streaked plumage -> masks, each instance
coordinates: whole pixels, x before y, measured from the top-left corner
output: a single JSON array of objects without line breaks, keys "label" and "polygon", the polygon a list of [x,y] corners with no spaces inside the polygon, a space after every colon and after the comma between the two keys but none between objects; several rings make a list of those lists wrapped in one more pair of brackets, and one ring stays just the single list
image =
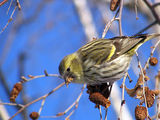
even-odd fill
[{"label": "streaked plumage", "polygon": [[121,79],[125,73],[128,69],[132,56],[134,55],[136,50],[145,42],[155,37],[160,36],[160,34],[153,34],[149,35],[143,34],[145,35],[140,35],[129,37],[124,36],[120,37],[116,37],[109,39],[100,39],[94,40],[81,47],[79,50],[74,53],[67,56],[62,60],[59,67],[59,71],[60,73],[67,83],[69,83],[68,78],[72,78],[71,82],[93,84],[93,85],[98,84],[109,82],[112,83],[117,80]]}]

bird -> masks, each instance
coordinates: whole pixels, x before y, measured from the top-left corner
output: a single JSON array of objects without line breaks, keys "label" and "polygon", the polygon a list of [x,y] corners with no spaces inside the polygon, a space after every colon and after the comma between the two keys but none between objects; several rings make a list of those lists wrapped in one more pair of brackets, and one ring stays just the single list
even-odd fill
[{"label": "bird", "polygon": [[160,34],[159,34],[153,33],[155,34],[143,34],[127,37],[129,36],[120,36],[107,39],[102,38],[100,39],[93,40],[89,42],[83,46],[75,52],[64,57],[60,63],[59,68],[59,72],[62,77],[65,81],[66,85],[67,85],[72,82],[73,83],[77,83],[91,85],[99,85],[105,83],[110,83],[111,86],[115,81],[116,81],[121,79],[128,70],[130,65],[131,60],[133,56],[141,45],[147,41],[152,39],[153,38],[160,36]]}]

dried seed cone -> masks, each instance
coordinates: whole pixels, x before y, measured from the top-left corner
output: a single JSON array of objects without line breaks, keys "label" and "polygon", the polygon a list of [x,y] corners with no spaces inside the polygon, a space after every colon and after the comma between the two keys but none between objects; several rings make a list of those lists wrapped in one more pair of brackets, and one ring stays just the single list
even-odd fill
[{"label": "dried seed cone", "polygon": [[135,109],[135,116],[136,120],[145,120],[146,117],[147,119],[147,111],[146,107],[140,106],[137,105]]},{"label": "dried seed cone", "polygon": [[14,85],[14,89],[15,88],[20,92],[22,89],[22,84],[21,83],[17,83]]},{"label": "dried seed cone", "polygon": [[34,120],[38,119],[39,115],[37,112],[33,112],[30,114],[30,118],[33,120]]},{"label": "dried seed cone", "polygon": [[110,10],[113,11],[115,11],[119,5],[120,1],[121,0],[111,0],[110,6]]},{"label": "dried seed cone", "polygon": [[20,92],[21,92],[22,88],[22,84],[20,83],[16,83],[13,88],[10,95],[10,100],[11,102],[15,102],[15,100]]},{"label": "dried seed cone", "polygon": [[148,89],[145,90],[145,91],[147,103],[147,107],[149,107],[149,108],[153,106],[155,98],[155,95],[153,91]]},{"label": "dried seed cone", "polygon": [[[137,83],[137,85],[143,85],[143,75],[141,74],[140,73]],[[150,78],[146,75],[144,75],[144,79],[146,81],[150,80]]]},{"label": "dried seed cone", "polygon": [[95,92],[95,93],[90,94],[89,98],[90,100],[91,101],[96,104],[99,105],[101,105],[105,107],[106,108],[108,108],[111,104],[111,102],[107,99],[100,93],[99,92]]},{"label": "dried seed cone", "polygon": [[88,88],[87,92],[88,94],[92,94],[93,93],[98,92],[104,96],[106,98],[108,98],[110,94],[111,91],[110,88],[112,86],[108,85],[106,84],[108,83],[104,83],[100,85],[87,85],[87,90]]},{"label": "dried seed cone", "polygon": [[149,62],[151,66],[155,66],[158,62],[157,58],[155,57],[151,57]]}]

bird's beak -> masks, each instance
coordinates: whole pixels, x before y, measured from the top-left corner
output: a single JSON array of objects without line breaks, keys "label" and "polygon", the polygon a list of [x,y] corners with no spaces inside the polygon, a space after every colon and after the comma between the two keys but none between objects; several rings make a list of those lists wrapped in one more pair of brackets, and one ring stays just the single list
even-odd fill
[{"label": "bird's beak", "polygon": [[72,77],[69,77],[65,75],[64,78],[66,86],[68,87],[69,83],[70,83],[74,80],[73,79]]},{"label": "bird's beak", "polygon": [[68,88],[68,84],[70,84],[66,81],[68,80],[65,80],[66,87]]}]

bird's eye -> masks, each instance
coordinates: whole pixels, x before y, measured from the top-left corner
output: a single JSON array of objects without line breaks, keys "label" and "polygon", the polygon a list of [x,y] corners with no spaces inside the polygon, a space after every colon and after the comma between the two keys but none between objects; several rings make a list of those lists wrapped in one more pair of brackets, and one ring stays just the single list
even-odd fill
[{"label": "bird's eye", "polygon": [[70,72],[70,68],[67,68],[67,71]]}]

